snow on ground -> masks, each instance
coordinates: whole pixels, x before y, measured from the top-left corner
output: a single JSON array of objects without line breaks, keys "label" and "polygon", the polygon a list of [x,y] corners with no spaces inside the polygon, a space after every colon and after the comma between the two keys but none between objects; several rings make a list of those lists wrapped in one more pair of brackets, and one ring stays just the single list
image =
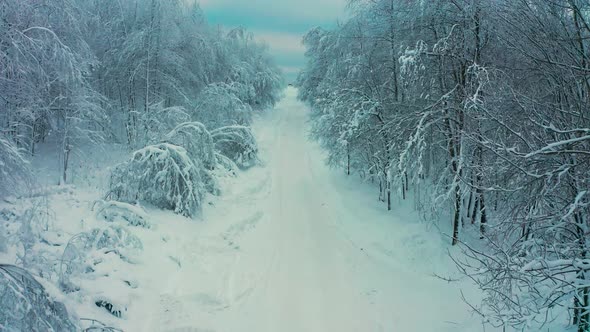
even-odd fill
[{"label": "snow on ground", "polygon": [[205,211],[203,223],[185,223],[171,224],[169,220],[158,222],[159,232],[164,232],[178,248],[171,251],[181,263],[181,267],[169,266],[169,271],[162,276],[162,288],[153,293],[157,303],[147,305],[150,319],[144,319],[140,330],[222,331],[481,331],[479,319],[472,316],[460,297],[461,288],[468,296],[475,292],[469,284],[450,284],[432,276],[435,272],[441,275],[457,275],[440,236],[416,220],[416,216],[407,209],[386,214],[383,205],[375,201],[375,188],[344,177],[323,165],[324,158],[318,147],[307,139],[307,108],[296,100],[296,90],[289,89],[286,96],[273,113],[257,121],[255,131],[258,135],[265,167],[255,168],[241,175],[230,191]]},{"label": "snow on ground", "polygon": [[[143,250],[129,253],[129,263],[113,256],[97,266],[90,280],[76,280],[82,290],[65,295],[52,292],[80,317],[91,317],[127,331],[363,331],[482,331],[480,320],[461,299],[461,292],[477,301],[477,291],[466,281],[448,283],[433,275],[460,277],[447,254],[448,241],[419,221],[406,202],[397,202],[394,211],[388,213],[376,199],[376,188],[353,177],[347,177],[323,165],[324,156],[317,145],[307,139],[307,108],[296,100],[296,89],[289,88],[283,101],[271,112],[257,119],[254,129],[260,144],[263,165],[241,173],[238,178],[224,180],[222,197],[209,197],[201,220],[188,220],[172,213],[146,208],[151,228],[125,227],[142,241]],[[109,226],[107,222],[96,219],[91,203],[99,197],[94,191],[82,191],[74,188],[51,196],[51,206],[57,221],[53,232],[46,232],[47,250],[59,256],[70,237],[92,228]],[[110,300],[121,312],[121,318],[114,317],[93,303],[102,298]],[[13,259],[8,252],[0,260]]]}]

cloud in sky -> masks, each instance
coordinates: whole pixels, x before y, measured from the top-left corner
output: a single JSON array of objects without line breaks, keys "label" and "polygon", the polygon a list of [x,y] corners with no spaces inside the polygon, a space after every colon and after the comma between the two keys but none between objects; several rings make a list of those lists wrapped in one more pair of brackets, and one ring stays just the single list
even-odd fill
[{"label": "cloud in sky", "polygon": [[289,66],[280,66],[281,69],[285,75],[296,75],[300,70],[300,68],[299,67]]},{"label": "cloud in sky", "polygon": [[297,33],[279,32],[274,31],[256,30],[249,30],[254,33],[254,36],[257,41],[265,42],[272,47],[273,51],[280,54],[293,54],[297,53],[300,54],[304,52],[305,48],[302,42],[302,35]]},{"label": "cloud in sky", "polygon": [[317,26],[329,27],[334,25],[338,19],[345,16],[347,0],[201,0],[200,3],[210,23],[230,27],[241,26],[254,33],[257,40],[266,42],[269,46],[271,54],[275,57],[277,63],[284,71],[289,81],[294,80],[299,69],[303,66],[305,61],[303,56],[305,49],[301,42],[302,36],[310,29]]},{"label": "cloud in sky", "polygon": [[271,16],[295,20],[296,19],[311,22],[329,22],[335,19],[345,11],[347,0],[249,0],[201,0],[201,7],[206,10],[217,10],[221,9],[231,11],[235,11],[242,14],[247,13],[256,13],[263,17],[267,17]]}]

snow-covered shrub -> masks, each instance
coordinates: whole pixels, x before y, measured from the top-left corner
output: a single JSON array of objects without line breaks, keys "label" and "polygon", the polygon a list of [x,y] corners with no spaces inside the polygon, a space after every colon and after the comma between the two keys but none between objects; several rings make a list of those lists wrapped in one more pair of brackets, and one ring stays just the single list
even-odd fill
[{"label": "snow-covered shrub", "polygon": [[94,272],[96,266],[104,262],[107,254],[113,253],[119,258],[127,263],[133,263],[136,257],[143,248],[141,240],[130,232],[125,228],[120,226],[113,225],[101,229],[97,228],[87,232],[80,233],[71,238],[63,252],[61,259],[59,281],[61,289],[67,292],[75,291],[79,288],[72,283],[70,277]]},{"label": "snow-covered shrub", "polygon": [[[3,233],[1,232],[4,230],[0,227],[0,253],[2,253],[6,252],[8,248],[7,245],[7,240]],[[0,226],[1,226],[2,221],[0,219]]]},{"label": "snow-covered shrub", "polygon": [[133,205],[126,203],[114,201],[108,201],[100,200],[95,202],[93,209],[95,210],[97,220],[98,218],[109,222],[113,222],[117,220],[122,220],[131,226],[138,226],[146,228],[150,228],[151,226],[147,220],[147,215],[143,209],[139,206]]},{"label": "snow-covered shrub", "polygon": [[254,166],[258,161],[258,149],[256,140],[249,127],[236,125],[232,126],[229,126],[217,128],[211,132],[215,145],[216,150],[232,160],[239,168],[248,168]]},{"label": "snow-covered shrub", "polygon": [[148,146],[134,153],[132,159],[118,166],[113,172],[111,176],[110,190],[106,197],[114,200],[132,203],[139,201],[143,201],[163,209],[172,210],[176,213],[189,217],[193,217],[199,212],[203,195],[202,180],[198,169],[184,148],[167,143]]},{"label": "snow-covered shrub", "polygon": [[34,211],[28,208],[20,218],[20,227],[18,233],[19,242],[22,244],[23,252],[19,257],[23,265],[28,268],[28,264],[29,262],[28,257],[33,247],[37,241],[37,235],[33,230],[33,224],[35,216]]},{"label": "snow-covered shrub", "polygon": [[0,210],[0,252],[6,252],[8,248],[16,239],[10,236],[11,233],[16,232],[14,229],[14,225],[18,222],[16,220],[18,217],[12,209],[4,208]]},{"label": "snow-covered shrub", "polygon": [[238,167],[235,162],[234,162],[230,159],[224,155],[216,152],[216,154],[215,154],[218,166],[217,170],[221,172],[217,172],[218,175],[235,177],[237,175]]},{"label": "snow-covered shrub", "polygon": [[0,329],[8,331],[77,331],[77,327],[70,317],[65,307],[62,303],[54,301],[50,298],[45,289],[32,275],[25,270],[16,266],[0,264]]},{"label": "snow-covered shrub", "polygon": [[17,250],[18,265],[23,267],[31,272],[42,276],[51,270],[52,263],[48,262],[44,252],[37,247],[49,227],[50,222],[53,218],[47,207],[47,201],[44,197],[27,202],[25,207],[21,210],[15,211],[15,222],[14,226],[19,226],[15,231],[15,238],[18,251]]},{"label": "snow-covered shrub", "polygon": [[179,125],[164,137],[166,142],[185,148],[189,156],[193,162],[198,168],[204,185],[206,190],[213,194],[219,194],[219,186],[215,178],[211,173],[215,168],[217,164],[215,156],[214,145],[211,135],[205,126],[199,122],[186,122]]},{"label": "snow-covered shrub", "polygon": [[53,213],[49,207],[47,197],[37,197],[29,199],[24,199],[17,197],[11,197],[6,199],[5,207],[0,207],[0,252],[10,252],[14,255],[10,259],[15,264],[24,268],[30,272],[43,278],[48,278],[50,274],[54,271],[54,263],[52,255],[46,250],[48,246],[53,246],[44,238],[50,233],[49,228],[54,218]]},{"label": "snow-covered shrub", "polygon": [[23,192],[30,179],[28,163],[21,154],[21,151],[7,139],[0,135],[0,198],[11,195]]},{"label": "snow-covered shrub", "polygon": [[124,260],[130,262],[131,257],[135,256],[137,252],[142,250],[143,246],[141,240],[126,229],[126,228],[118,226],[111,226],[104,229],[93,229],[90,233],[94,249],[100,250],[105,249],[109,252],[114,251]]}]

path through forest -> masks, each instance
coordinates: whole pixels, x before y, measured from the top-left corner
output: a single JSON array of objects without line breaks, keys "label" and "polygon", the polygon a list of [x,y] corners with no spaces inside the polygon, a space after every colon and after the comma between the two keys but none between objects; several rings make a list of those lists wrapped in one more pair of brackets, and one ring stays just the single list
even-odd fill
[{"label": "path through forest", "polygon": [[322,153],[316,144],[308,139],[308,109],[296,99],[296,89],[289,88],[282,101],[271,114],[257,120],[255,127],[260,141],[264,166],[245,172],[239,186],[224,195],[214,206],[205,211],[204,222],[192,229],[175,230],[178,269],[165,275],[151,319],[144,320],[144,329],[187,331],[339,331],[479,331],[481,327],[460,298],[461,288],[468,297],[476,293],[465,283],[448,284],[432,275],[458,275],[446,254],[446,244],[437,233],[418,221],[409,208],[403,206],[388,214],[375,198],[375,188],[326,167]]}]

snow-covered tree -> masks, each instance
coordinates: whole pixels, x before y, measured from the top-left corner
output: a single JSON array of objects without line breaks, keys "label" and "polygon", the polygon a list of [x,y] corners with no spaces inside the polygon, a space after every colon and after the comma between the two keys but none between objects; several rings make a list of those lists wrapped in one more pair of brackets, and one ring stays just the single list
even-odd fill
[{"label": "snow-covered tree", "polygon": [[57,158],[59,162],[61,182],[67,182],[67,174],[71,153],[82,143],[95,142],[100,139],[102,128],[106,122],[101,105],[101,96],[94,91],[87,80],[90,69],[95,60],[87,44],[82,38],[83,17],[79,9],[67,0],[50,1],[41,7],[32,1],[16,1],[10,0],[0,3],[0,78],[0,88],[3,92],[0,101],[0,115],[5,132],[5,136],[14,141],[19,148],[26,148],[34,154],[36,144],[47,139],[56,144]]},{"label": "snow-covered tree", "polygon": [[239,98],[239,85],[235,84],[231,85],[224,83],[213,83],[204,88],[199,96],[195,114],[195,118],[203,120],[209,128],[215,128],[227,125],[249,125],[253,112],[251,106]]},{"label": "snow-covered tree", "polygon": [[189,156],[195,165],[199,170],[200,175],[207,191],[213,194],[219,194],[219,187],[213,173],[217,166],[217,161],[215,156],[214,143],[210,133],[202,123],[198,122],[187,122],[179,125],[164,137],[165,141],[178,146],[185,148]]},{"label": "snow-covered tree", "polygon": [[470,0],[429,2],[384,0],[366,1],[351,1],[351,17],[333,30],[313,29],[304,38],[308,63],[298,80],[301,98],[312,106],[312,133],[328,151],[330,164],[347,169],[379,184],[380,199],[397,193],[402,199],[412,195],[417,208],[429,221],[451,220],[439,226],[454,245],[463,245],[470,259],[458,262],[461,269],[475,280],[487,293],[481,311],[486,321],[502,326],[538,329],[551,317],[557,317],[568,309],[572,323],[581,332],[590,330],[590,301],[587,262],[590,183],[587,170],[589,151],[587,104],[589,99],[589,2],[573,0],[549,1],[492,1]]},{"label": "snow-covered tree", "polygon": [[106,197],[119,201],[132,203],[139,202],[145,202],[161,208],[171,210],[179,214],[189,217],[194,217],[200,212],[202,199],[204,191],[203,185],[199,171],[185,149],[181,147],[166,143],[148,146],[135,152],[132,159],[118,166],[112,173],[110,189]]},{"label": "snow-covered tree", "polygon": [[[217,177],[237,174],[236,163],[218,151],[217,145],[244,167],[255,158],[255,145],[247,128],[236,129],[233,135],[234,143],[216,143],[203,123],[211,128],[249,125],[255,113],[273,106],[278,99],[282,84],[280,71],[272,61],[265,46],[254,41],[252,34],[240,28],[227,31],[209,25],[197,1],[166,0],[0,0],[0,199],[11,205],[15,202],[10,195],[27,201],[44,201],[51,190],[37,190],[34,175],[41,173],[30,165],[42,164],[42,177],[47,173],[59,184],[74,183],[79,179],[70,176],[74,165],[84,170],[85,156],[92,155],[98,149],[125,148],[135,152],[132,158],[113,170],[108,199],[96,204],[96,217],[111,223],[107,230],[93,231],[72,239],[62,260],[83,275],[92,270],[88,250],[99,256],[112,249],[122,259],[127,259],[121,241],[132,238],[115,224],[121,221],[131,226],[150,227],[137,202],[143,202],[190,217],[198,215],[205,192],[220,194]],[[52,313],[53,308],[45,303],[43,290],[35,287],[30,293],[26,272],[15,275],[0,272],[0,291],[4,304],[15,307],[0,310],[0,326],[16,330],[71,330],[76,328],[65,322],[51,322],[43,326],[36,315]],[[16,263],[45,278],[52,279],[55,271],[39,248],[49,241],[43,237],[52,224],[33,207],[14,219],[14,229],[0,227],[0,251],[11,253],[11,246],[16,246]],[[121,316],[121,309],[111,297],[93,298],[96,305],[105,308],[114,315]],[[77,291],[78,286],[66,277],[60,279],[63,291]],[[116,241],[103,244],[105,236]],[[15,323],[16,316],[29,318]],[[34,198],[28,197],[32,188]],[[43,233],[38,229],[43,222]]]},{"label": "snow-covered tree", "polygon": [[258,161],[258,149],[256,140],[249,127],[235,125],[231,126],[221,127],[211,131],[211,135],[215,145],[215,149],[225,156],[232,160],[235,164],[241,168],[248,168],[255,165]]}]

